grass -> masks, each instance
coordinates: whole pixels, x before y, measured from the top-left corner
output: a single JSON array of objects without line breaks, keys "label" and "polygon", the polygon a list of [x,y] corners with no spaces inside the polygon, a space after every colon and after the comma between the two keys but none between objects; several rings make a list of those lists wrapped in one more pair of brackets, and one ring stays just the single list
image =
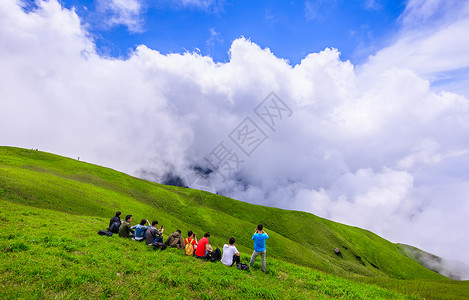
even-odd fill
[{"label": "grass", "polygon": [[[162,185],[138,179],[110,169],[42,152],[9,147],[0,147],[0,222],[6,225],[0,228],[0,272],[3,289],[0,295],[15,298],[43,298],[103,298],[112,297],[129,298],[158,297],[209,298],[293,298],[313,298],[338,297],[355,299],[423,297],[436,299],[467,294],[467,282],[457,283],[425,268],[399,251],[398,246],[368,231],[330,221],[304,212],[290,211],[250,204],[201,191]],[[182,251],[170,249],[157,253],[142,244],[113,237],[109,238],[98,236],[96,232],[107,227],[109,220],[117,210],[134,215],[134,224],[143,218],[151,220],[156,219],[165,226],[166,236],[177,229],[195,231],[200,237],[205,232],[211,232],[211,244],[220,247],[234,236],[245,263],[252,252],[251,236],[257,223],[263,223],[270,237],[267,243],[268,255],[268,274],[259,273],[257,261],[253,271],[245,272],[228,268],[220,264],[209,264],[184,256]],[[342,257],[336,256],[333,250],[340,247]]]},{"label": "grass", "polygon": [[[115,236],[105,237],[95,234],[108,219],[97,217],[72,215],[60,212],[30,207],[5,201],[0,201],[0,214],[3,224],[0,235],[0,282],[4,288],[0,292],[0,299],[19,298],[130,298],[134,299],[153,298],[172,298],[223,299],[230,298],[289,299],[324,298],[334,297],[353,299],[408,299],[413,298],[399,293],[372,285],[361,283],[268,257],[268,273],[260,272],[260,262],[247,272],[225,266],[220,263],[210,263],[186,256],[182,250],[172,249],[154,251],[151,247],[141,243]],[[248,264],[249,255],[243,252],[242,261]]]}]

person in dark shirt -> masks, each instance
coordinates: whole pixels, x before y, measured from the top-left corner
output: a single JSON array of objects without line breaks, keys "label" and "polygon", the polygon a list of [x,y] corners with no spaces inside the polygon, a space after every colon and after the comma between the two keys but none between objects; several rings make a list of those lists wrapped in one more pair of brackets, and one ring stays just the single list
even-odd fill
[{"label": "person in dark shirt", "polygon": [[133,235],[134,231],[130,228],[131,226],[130,222],[132,221],[132,215],[127,215],[124,222],[121,225],[119,229],[119,237],[125,237],[129,238],[133,237]]},{"label": "person in dark shirt", "polygon": [[147,229],[145,238],[146,244],[150,245],[154,243],[155,242],[163,242],[163,238],[162,236],[164,229],[162,225],[159,231],[158,228],[158,221],[154,220],[151,227]]},{"label": "person in dark shirt", "polygon": [[[121,212],[119,211],[117,211],[115,216],[112,218],[110,220],[108,231],[112,232],[113,233],[118,233],[119,231],[120,226],[122,222],[120,218],[121,214]],[[113,224],[116,223],[115,225]]]}]

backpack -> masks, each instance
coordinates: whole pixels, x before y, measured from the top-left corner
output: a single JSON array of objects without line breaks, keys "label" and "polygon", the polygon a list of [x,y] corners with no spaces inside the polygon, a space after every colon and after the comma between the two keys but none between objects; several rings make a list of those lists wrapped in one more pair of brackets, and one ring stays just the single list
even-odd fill
[{"label": "backpack", "polygon": [[221,259],[221,251],[218,247],[211,253],[210,254],[210,261],[213,262],[220,261]]},{"label": "backpack", "polygon": [[118,233],[119,231],[120,225],[121,225],[120,221],[118,222],[111,223],[113,224],[109,227],[109,231],[113,233]]},{"label": "backpack", "polygon": [[114,234],[111,232],[103,230],[99,230],[98,233],[99,235],[106,236],[111,236]]},{"label": "backpack", "polygon": [[188,240],[190,238],[186,238],[187,244],[185,246],[185,254],[189,256],[193,256],[194,254],[194,247],[192,243],[193,240],[191,239],[190,243]]},{"label": "backpack", "polygon": [[160,248],[160,250],[163,250],[167,248],[167,247],[164,243],[160,242],[155,242],[149,245],[153,246],[154,250],[157,250],[155,249]]},{"label": "backpack", "polygon": [[249,270],[249,266],[247,264],[241,263],[239,263],[236,265],[239,270]]}]

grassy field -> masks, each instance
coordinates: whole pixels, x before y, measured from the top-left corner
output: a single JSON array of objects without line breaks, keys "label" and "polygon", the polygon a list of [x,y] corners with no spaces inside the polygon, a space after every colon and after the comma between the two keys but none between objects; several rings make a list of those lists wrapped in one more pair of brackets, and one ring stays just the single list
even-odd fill
[{"label": "grassy field", "polygon": [[[0,221],[3,225],[0,230],[0,269],[3,298],[104,298],[108,297],[129,298],[159,297],[188,298],[324,298],[333,297],[359,299],[390,298],[464,299],[460,295],[468,295],[468,282],[454,282],[424,267],[399,252],[398,246],[368,231],[326,220],[304,212],[289,211],[249,204],[201,191],[162,185],[138,179],[113,170],[38,151],[0,146]],[[117,209],[134,217],[134,224],[143,218],[156,219],[166,227],[165,236],[178,229],[195,231],[200,236],[210,231],[212,245],[220,247],[234,236],[245,263],[253,250],[251,237],[257,223],[263,223],[269,235],[267,274],[260,272],[258,262],[251,271],[244,272],[215,263],[205,263],[186,256],[174,249],[155,251],[143,244],[114,237],[101,237],[95,233],[100,229],[105,229]],[[334,254],[334,247],[341,248],[342,258]]]},{"label": "grassy field", "polygon": [[[339,297],[364,299],[369,298],[403,299],[407,297],[395,292],[364,283],[356,282],[268,257],[268,272],[264,274],[257,262],[250,271],[242,271],[216,263],[201,261],[185,255],[182,250],[170,249],[160,251],[141,243],[115,236],[109,237],[98,236],[95,232],[108,220],[100,217],[79,216],[0,201],[1,220],[3,224],[0,240],[1,283],[5,288],[0,291],[1,299],[20,298],[103,298],[112,297],[136,299],[145,298],[197,298],[204,299],[237,297],[274,299],[297,298],[297,299]],[[248,255],[243,252],[242,261],[247,263]]]}]

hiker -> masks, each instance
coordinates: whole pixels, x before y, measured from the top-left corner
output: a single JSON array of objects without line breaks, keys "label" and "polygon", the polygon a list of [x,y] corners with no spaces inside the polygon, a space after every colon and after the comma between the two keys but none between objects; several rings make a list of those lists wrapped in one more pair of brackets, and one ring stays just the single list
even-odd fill
[{"label": "hiker", "polygon": [[130,238],[132,237],[134,232],[131,228],[131,224],[130,223],[132,220],[132,215],[128,215],[125,217],[125,221],[123,222],[122,223],[119,229],[119,237],[125,237]]},{"label": "hiker", "polygon": [[195,233],[193,233],[190,229],[188,232],[188,238],[184,239],[185,247],[185,254],[188,255],[193,256],[197,247],[197,241]]},{"label": "hiker", "polygon": [[184,249],[185,247],[183,239],[180,230],[178,230],[174,232],[166,239],[165,245],[179,249]]},{"label": "hiker", "polygon": [[262,271],[265,272],[266,267],[265,263],[266,247],[265,240],[269,238],[269,237],[265,232],[263,229],[263,225],[259,224],[256,229],[254,234],[253,235],[252,240],[254,240],[254,251],[251,258],[250,263],[250,265],[251,269],[253,265],[256,258],[259,254],[261,255],[262,263]]},{"label": "hiker", "polygon": [[109,226],[108,231],[114,233],[118,233],[119,231],[120,225],[121,227],[122,220],[120,219],[121,213],[120,211],[117,211],[115,215],[115,216],[110,219],[110,223]]},{"label": "hiker", "polygon": [[223,249],[223,255],[221,259],[221,261],[224,265],[231,266],[236,263],[237,264],[241,263],[240,262],[240,254],[236,247],[235,246],[235,240],[233,237],[229,239],[229,244],[224,244]]},{"label": "hiker", "polygon": [[[134,229],[135,231],[134,237],[133,239],[137,241],[142,241],[145,237],[146,232],[150,225],[149,221],[146,219],[142,219],[140,223],[131,227],[130,229]],[[145,223],[149,224],[147,225],[149,226],[145,226]]]},{"label": "hiker", "polygon": [[198,258],[204,258],[208,259],[209,257],[209,252],[210,254],[213,250],[210,244],[209,243],[210,234],[209,233],[205,233],[204,236],[198,243],[197,249],[195,251],[195,256]]},{"label": "hiker", "polygon": [[152,244],[155,242],[163,242],[163,238],[162,236],[164,229],[162,225],[159,231],[158,228],[158,221],[154,220],[152,223],[152,225],[146,232],[145,240],[148,245]]}]

